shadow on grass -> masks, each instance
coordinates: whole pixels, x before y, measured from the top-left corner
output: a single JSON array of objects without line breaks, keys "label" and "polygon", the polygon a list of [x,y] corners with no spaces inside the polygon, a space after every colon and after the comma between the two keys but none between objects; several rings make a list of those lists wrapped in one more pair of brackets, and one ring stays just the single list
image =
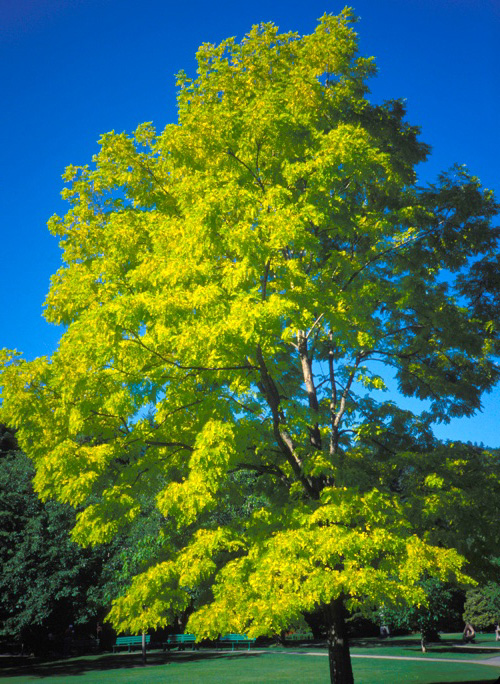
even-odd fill
[{"label": "shadow on grass", "polygon": [[[0,679],[4,677],[25,676],[29,675],[42,678],[50,676],[70,676],[79,675],[89,672],[122,669],[139,668],[143,667],[141,652],[120,654],[106,654],[98,656],[87,656],[51,661],[22,657],[3,658],[0,664]],[[262,654],[245,651],[225,651],[177,651],[168,653],[160,652],[148,652],[146,666],[152,666],[167,665],[174,662],[191,662],[212,660],[227,657],[235,658],[242,657],[258,657]]]},{"label": "shadow on grass", "polygon": [[351,639],[349,643],[351,647],[368,648],[394,647],[409,648],[416,647],[420,648],[419,643],[414,639],[399,639],[395,640],[387,639],[382,641],[370,639]]},{"label": "shadow on grass", "polygon": [[[371,649],[386,649],[389,651],[392,649],[412,651],[416,653],[422,653],[420,643],[414,639],[404,639],[377,641],[371,640],[355,639],[350,642],[350,648],[357,648],[369,651]],[[452,646],[443,642],[428,643],[428,649],[433,651],[438,650],[434,647],[445,647],[442,649],[446,651],[452,649]]]}]

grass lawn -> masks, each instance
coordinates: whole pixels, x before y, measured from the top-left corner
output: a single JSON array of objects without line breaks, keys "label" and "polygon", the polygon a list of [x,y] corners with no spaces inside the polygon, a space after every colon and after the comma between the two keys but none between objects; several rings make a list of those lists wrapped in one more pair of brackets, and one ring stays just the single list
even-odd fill
[{"label": "grass lawn", "polygon": [[372,638],[353,640],[351,644],[351,654],[389,655],[393,656],[416,657],[424,659],[431,658],[478,660],[484,660],[494,657],[500,657],[500,642],[495,642],[495,634],[481,634],[476,636],[475,643],[471,646],[465,645],[462,640],[462,633],[458,634],[442,634],[440,642],[428,645],[427,653],[422,653],[419,636],[412,636],[392,637],[383,641],[377,638]]},{"label": "grass lawn", "polygon": [[[47,662],[36,662],[30,659],[0,660],[0,684],[92,684],[171,684],[223,684],[227,683],[270,684],[276,682],[310,684],[329,684],[328,662],[324,648],[292,646],[288,649],[270,649],[237,652],[205,651],[172,652],[168,654],[158,651],[148,652],[148,666],[142,668],[140,652],[90,656]],[[453,647],[458,640],[447,636],[442,644],[433,646],[428,656],[418,654],[418,639],[409,637],[395,638],[385,641],[370,639],[357,641],[353,648],[353,655],[387,655],[419,657],[421,661],[407,661],[364,658],[352,658],[356,684],[390,684],[397,682],[412,684],[438,684],[445,682],[464,684],[475,682],[493,684],[500,675],[500,667],[462,662],[446,662],[446,658],[487,659],[493,653],[468,651],[462,654]],[[479,645],[486,647],[494,644],[491,639],[479,639]],[[429,656],[442,658],[443,662],[429,661]],[[492,655],[500,656],[500,650]]]}]

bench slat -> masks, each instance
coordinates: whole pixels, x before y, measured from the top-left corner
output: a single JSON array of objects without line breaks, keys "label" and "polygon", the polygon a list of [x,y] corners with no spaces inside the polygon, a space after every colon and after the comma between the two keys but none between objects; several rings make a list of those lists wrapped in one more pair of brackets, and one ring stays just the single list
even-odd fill
[{"label": "bench slat", "polygon": [[196,638],[194,634],[173,634],[166,637],[166,642],[163,643],[163,648],[164,650],[170,646],[175,644],[182,646],[186,644],[191,644],[193,649],[197,648],[199,646],[194,642],[196,642]]},{"label": "bench slat", "polygon": [[[142,634],[137,636],[129,636],[117,637],[115,645],[113,647],[113,652],[120,647],[128,647],[129,652],[131,650],[131,646],[142,645]],[[151,635],[145,635],[145,645],[149,644],[151,640]]]},{"label": "bench slat", "polygon": [[229,634],[222,637],[218,640],[218,644],[223,644],[227,643],[232,645],[232,650],[235,650],[235,646],[242,645],[248,645],[248,650],[250,650],[251,644],[255,643],[255,638],[251,639],[246,635],[236,634]]}]

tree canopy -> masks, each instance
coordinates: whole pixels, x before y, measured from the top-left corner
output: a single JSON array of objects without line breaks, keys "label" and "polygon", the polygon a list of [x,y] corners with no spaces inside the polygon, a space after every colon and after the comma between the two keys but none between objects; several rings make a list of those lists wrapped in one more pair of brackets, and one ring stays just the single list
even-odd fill
[{"label": "tree canopy", "polygon": [[[498,209],[493,194],[463,167],[456,167],[425,189],[418,186],[415,167],[431,150],[419,140],[419,129],[407,123],[402,101],[371,105],[366,80],[376,72],[373,60],[359,56],[353,13],[346,9],[338,16],[324,15],[312,35],[280,34],[273,24],[256,25],[240,43],[233,39],[199,48],[197,78],[178,75],[178,121],[157,134],[151,124],[140,125],[132,135],[112,132],[103,135],[92,166],[66,168],[68,213],[49,222],[63,249],[63,267],[53,276],[45,310],[46,320],[66,326],[56,352],[27,363],[15,353],[3,350],[1,419],[18,428],[19,441],[36,466],[35,486],[40,496],[81,506],[72,537],[86,546],[109,541],[138,518],[153,499],[162,517],[156,555],[115,603],[110,616],[117,629],[137,631],[167,624],[190,604],[194,608],[187,627],[201,637],[240,631],[253,636],[280,632],[304,612],[323,607],[328,621],[332,681],[352,682],[343,611],[426,601],[422,577],[468,582],[475,567],[466,562],[492,553],[499,536],[490,536],[490,503],[498,493],[497,459],[486,451],[459,444],[440,444],[432,434],[432,422],[473,414],[498,378],[497,288],[492,284],[499,231],[490,224]],[[388,373],[394,374],[401,394],[427,401],[426,410],[414,415],[383,394]],[[471,523],[470,505],[475,492],[480,492]]]}]

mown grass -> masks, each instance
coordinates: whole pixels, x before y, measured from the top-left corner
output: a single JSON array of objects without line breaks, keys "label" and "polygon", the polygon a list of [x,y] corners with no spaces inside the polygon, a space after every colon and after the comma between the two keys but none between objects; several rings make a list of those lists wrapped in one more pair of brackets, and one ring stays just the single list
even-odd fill
[{"label": "mown grass", "polygon": [[360,639],[354,640],[351,645],[351,654],[388,655],[402,657],[415,657],[425,659],[434,658],[476,660],[484,660],[495,657],[500,657],[500,642],[495,642],[495,634],[478,634],[473,645],[465,645],[460,634],[442,634],[440,642],[428,644],[427,653],[422,653],[419,636],[412,636],[392,637],[383,641],[375,638]]},{"label": "mown grass", "polygon": [[[328,661],[325,648],[294,646],[288,649],[269,649],[237,652],[205,651],[186,651],[167,654],[157,651],[148,652],[148,666],[142,667],[140,652],[89,656],[46,662],[18,658],[16,662],[5,659],[0,674],[2,684],[111,684],[178,684],[208,684],[243,683],[262,684],[299,682],[306,684],[329,684]],[[483,661],[488,657],[500,656],[500,651],[486,653],[470,651],[461,653],[454,648],[459,638],[447,638],[441,644],[433,646],[428,654],[418,654],[418,639],[405,637],[382,641],[375,639],[357,641],[353,646],[353,655],[391,655],[407,657],[419,657],[418,661],[359,658],[352,658],[356,684],[390,684],[395,682],[409,684],[438,684],[446,682],[457,684],[480,683],[493,684],[500,675],[500,667],[464,662],[450,662],[449,657]],[[485,647],[495,645],[491,639],[479,638],[478,644]],[[442,662],[430,661],[436,657],[442,658]]]}]

